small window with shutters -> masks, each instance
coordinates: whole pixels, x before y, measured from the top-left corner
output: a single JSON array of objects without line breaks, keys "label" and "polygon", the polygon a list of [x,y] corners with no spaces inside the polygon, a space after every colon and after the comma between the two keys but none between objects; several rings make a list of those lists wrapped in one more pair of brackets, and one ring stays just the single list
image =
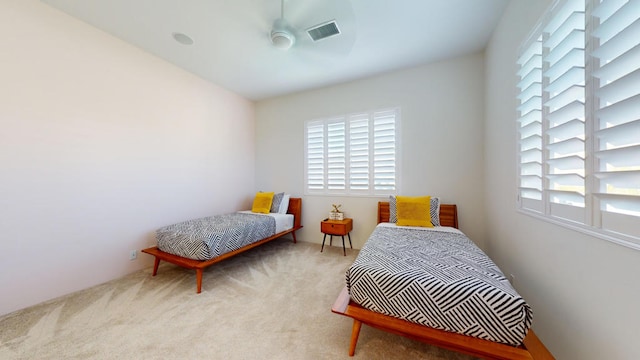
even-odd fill
[{"label": "small window with shutters", "polygon": [[305,193],[311,195],[335,194],[372,196],[394,194],[398,188],[398,144],[400,112],[398,108],[393,108],[307,121],[305,125]]},{"label": "small window with shutters", "polygon": [[521,211],[640,250],[640,0],[557,0],[552,5],[520,49],[518,60],[518,174],[519,178],[518,203]]}]

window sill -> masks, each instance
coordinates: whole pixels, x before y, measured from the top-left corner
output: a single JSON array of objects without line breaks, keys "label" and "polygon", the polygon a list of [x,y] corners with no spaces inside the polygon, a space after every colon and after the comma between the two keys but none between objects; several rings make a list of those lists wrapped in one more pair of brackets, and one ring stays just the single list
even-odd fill
[{"label": "window sill", "polygon": [[640,251],[640,239],[635,239],[632,237],[626,236],[622,234],[616,234],[609,231],[589,227],[576,223],[569,222],[558,218],[549,217],[536,212],[523,209],[517,209],[517,212],[540,220],[591,236],[598,238],[629,248]]},{"label": "window sill", "polygon": [[388,199],[391,194],[368,194],[346,193],[316,193],[310,192],[312,193],[305,192],[304,195],[312,197],[343,197],[366,198],[371,198]]}]

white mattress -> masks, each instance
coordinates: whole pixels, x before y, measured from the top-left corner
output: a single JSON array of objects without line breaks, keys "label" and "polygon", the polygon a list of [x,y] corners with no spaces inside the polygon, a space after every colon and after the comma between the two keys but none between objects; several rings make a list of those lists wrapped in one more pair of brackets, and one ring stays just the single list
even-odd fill
[{"label": "white mattress", "polygon": [[274,218],[276,223],[276,234],[284,231],[293,228],[294,220],[294,216],[291,214],[287,214],[271,213],[267,214],[259,213],[255,213],[249,210],[245,211],[238,211],[241,213],[253,214],[256,215],[269,216]]}]

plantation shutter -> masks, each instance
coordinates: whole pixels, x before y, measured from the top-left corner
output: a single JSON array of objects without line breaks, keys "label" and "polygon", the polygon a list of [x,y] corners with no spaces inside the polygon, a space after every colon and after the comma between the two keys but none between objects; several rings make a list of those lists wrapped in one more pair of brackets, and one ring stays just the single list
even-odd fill
[{"label": "plantation shutter", "polygon": [[398,188],[398,159],[397,142],[399,134],[399,109],[389,109],[309,121],[305,121],[305,193],[323,195],[383,195],[394,194]]},{"label": "plantation shutter", "polygon": [[396,180],[396,137],[397,129],[396,124],[397,110],[393,110],[374,112],[373,117],[373,187],[377,193],[394,193],[397,187]]},{"label": "plantation shutter", "polygon": [[600,216],[596,218],[596,223],[604,229],[619,233],[640,237],[640,44],[640,1],[603,0],[595,1],[597,5],[592,12],[594,27],[593,34],[594,50],[592,54],[596,64],[594,74],[596,89],[594,132],[594,157],[595,197]]},{"label": "plantation shutter", "polygon": [[543,173],[542,158],[542,44],[540,35],[536,31],[532,38],[531,44],[527,45],[518,61],[519,68],[518,73],[520,80],[518,84],[519,92],[518,98],[520,103],[518,108],[519,144],[519,201],[521,207],[542,213],[542,179]]},{"label": "plantation shutter", "polygon": [[370,148],[369,144],[370,138],[370,133],[369,118],[367,114],[358,114],[350,117],[349,122],[349,185],[351,190],[356,191],[366,191],[370,189],[369,177],[370,171]]},{"label": "plantation shutter", "polygon": [[306,134],[305,138],[306,142],[305,150],[306,170],[306,177],[307,189],[313,191],[319,191],[324,190],[325,186],[324,170],[325,166],[324,141],[324,123],[321,121],[308,122],[306,126]]},{"label": "plantation shutter", "polygon": [[346,190],[346,145],[345,122],[344,118],[329,120],[327,127],[327,188],[330,190]]},{"label": "plantation shutter", "polygon": [[547,191],[548,201],[548,213],[552,216],[583,223],[587,222],[585,208],[585,80],[585,0],[569,0],[559,3],[553,11],[551,20],[543,27],[543,107],[546,129],[543,141],[547,162],[544,185]]}]

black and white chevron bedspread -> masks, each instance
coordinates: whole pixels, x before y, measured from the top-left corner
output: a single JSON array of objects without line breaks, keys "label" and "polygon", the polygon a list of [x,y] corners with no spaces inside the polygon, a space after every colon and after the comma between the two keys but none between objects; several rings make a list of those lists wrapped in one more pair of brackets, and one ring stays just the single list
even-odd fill
[{"label": "black and white chevron bedspread", "polygon": [[373,311],[443,330],[516,346],[521,344],[532,322],[532,309],[515,290],[491,259],[466,236],[460,232],[429,231],[413,229],[378,226],[363,247],[355,261],[346,272],[346,280],[351,298],[360,305]]},{"label": "black and white chevron bedspread", "polygon": [[273,217],[253,214],[239,213],[231,213],[186,221],[163,227],[155,231],[159,250],[183,257],[198,260],[208,260],[271,236],[275,234],[276,222]]}]

